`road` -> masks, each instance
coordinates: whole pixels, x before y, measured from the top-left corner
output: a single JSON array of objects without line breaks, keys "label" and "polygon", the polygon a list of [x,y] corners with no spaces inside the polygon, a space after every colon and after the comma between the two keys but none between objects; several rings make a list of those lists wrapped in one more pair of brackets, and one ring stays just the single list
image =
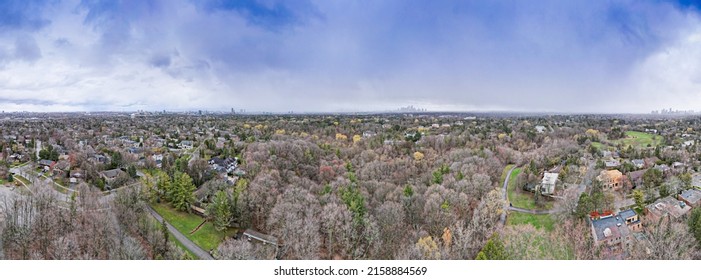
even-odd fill
[{"label": "road", "polygon": [[[214,258],[206,251],[201,248],[195,244],[189,239],[175,228],[166,222],[167,228],[175,238],[179,241],[191,252],[196,255],[199,259],[206,260],[213,260]],[[148,206],[147,207],[148,212],[157,220],[162,223],[163,219],[152,207]]]},{"label": "road", "polygon": [[[512,172],[516,167],[517,166],[513,166],[508,172],[503,183],[503,189],[502,187],[504,201],[508,201],[507,194],[508,183]],[[500,217],[500,221],[503,227],[504,224],[505,225],[507,213],[507,210],[509,210],[510,206],[506,206],[504,210],[502,212]]]}]

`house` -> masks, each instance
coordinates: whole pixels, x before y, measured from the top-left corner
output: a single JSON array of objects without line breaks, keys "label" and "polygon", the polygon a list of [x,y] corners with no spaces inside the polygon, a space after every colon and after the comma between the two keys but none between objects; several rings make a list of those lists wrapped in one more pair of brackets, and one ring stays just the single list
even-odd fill
[{"label": "house", "polygon": [[645,211],[647,215],[651,217],[655,220],[659,220],[661,218],[665,216],[669,216],[674,219],[679,219],[687,214],[691,209],[684,201],[677,200],[672,197],[665,197],[660,199],[659,199],[653,203],[646,206]]},{"label": "house", "polygon": [[620,162],[617,160],[607,160],[604,162],[605,168],[610,170],[612,169],[616,169],[620,167]]},{"label": "house", "polygon": [[658,170],[662,172],[663,174],[667,175],[671,170],[671,169],[668,165],[664,164],[660,165],[657,165],[654,167],[653,168]]},{"label": "house", "polygon": [[364,131],[363,134],[363,138],[370,138],[375,136],[376,134],[375,132],[371,131]]},{"label": "house", "polygon": [[673,162],[672,167],[672,168],[677,169],[681,169],[685,167],[686,165],[684,163],[680,162]]},{"label": "house", "polygon": [[45,160],[40,160],[39,163],[40,166],[43,167],[43,170],[46,171],[52,170],[56,164],[57,163],[51,160],[47,160],[43,159]]},{"label": "house", "polygon": [[631,209],[626,210],[622,211],[618,214],[628,227],[631,231],[633,231],[638,232],[642,230],[642,223],[637,212]]},{"label": "house", "polygon": [[267,235],[250,229],[246,229],[241,234],[247,241],[252,242],[250,241],[255,241],[268,245],[278,246],[279,242],[277,238],[273,236]]},{"label": "house", "polygon": [[214,157],[208,161],[209,164],[212,170],[214,170],[220,173],[233,173],[234,171],[237,167],[238,159],[236,158],[227,158],[223,159],[218,157]]},{"label": "house", "polygon": [[637,170],[639,171],[628,172],[627,176],[632,186],[632,190],[643,186],[643,176],[646,170]]},{"label": "house", "polygon": [[622,181],[622,177],[623,177],[621,172],[617,170],[602,170],[600,174],[597,178],[602,184],[605,190],[619,190],[623,186]]},{"label": "house", "polygon": [[100,172],[99,175],[103,178],[104,178],[107,184],[110,184],[123,173],[125,173],[120,169],[110,169],[112,170],[108,170]]},{"label": "house", "polygon": [[692,140],[687,140],[689,141],[684,141],[681,146],[683,147],[681,148],[688,147],[694,145],[694,141]]},{"label": "house", "polygon": [[542,181],[540,185],[540,190],[541,194],[546,195],[551,195],[554,193],[559,174],[555,173],[545,172]]},{"label": "house", "polygon": [[539,133],[543,133],[545,130],[545,126],[537,125],[539,126],[535,126],[536,131]]},{"label": "house", "polygon": [[597,213],[599,212],[593,212],[590,216],[592,235],[597,246],[601,246],[602,254],[607,258],[619,259],[623,257],[627,248],[633,240],[633,236],[630,229],[625,223],[625,219],[619,215],[615,215],[611,212]]},{"label": "house", "polygon": [[179,148],[184,149],[192,149],[193,147],[193,142],[188,140],[182,140],[178,145]]},{"label": "house", "polygon": [[701,188],[701,173],[696,173],[692,174],[692,186],[697,188]]},{"label": "house", "polygon": [[693,189],[688,189],[690,190],[685,190],[681,192],[682,193],[677,196],[679,200],[684,202],[688,205],[692,207],[700,207],[701,205],[701,190]]},{"label": "house", "polygon": [[634,168],[640,169],[644,167],[645,165],[645,161],[641,159],[636,159],[632,160],[632,164],[636,167]]}]

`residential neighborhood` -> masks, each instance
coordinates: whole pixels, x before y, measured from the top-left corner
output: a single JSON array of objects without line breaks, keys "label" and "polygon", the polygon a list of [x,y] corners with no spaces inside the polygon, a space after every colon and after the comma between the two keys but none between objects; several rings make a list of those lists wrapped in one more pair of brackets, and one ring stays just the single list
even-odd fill
[{"label": "residential neighborhood", "polygon": [[[96,222],[111,230],[102,232],[105,238],[126,238],[132,241],[139,237],[160,247],[133,246],[132,257],[184,259],[295,259],[427,258],[417,247],[402,244],[436,243],[434,258],[496,258],[483,251],[496,241],[503,245],[509,259],[653,259],[674,254],[680,258],[696,258],[696,251],[670,251],[658,245],[673,237],[692,248],[700,245],[696,237],[701,203],[701,159],[696,145],[684,145],[682,140],[701,136],[701,123],[690,117],[681,129],[678,120],[585,116],[535,116],[523,119],[491,115],[469,116],[444,114],[264,116],[256,115],[141,112],[137,114],[8,114],[0,123],[3,197],[32,207],[40,197],[57,210],[51,215],[56,227],[69,221],[72,209],[81,215],[104,215]],[[532,233],[575,253],[564,255],[536,244],[516,241]],[[452,232],[481,232],[473,249],[457,249]],[[17,242],[8,235],[3,240],[5,258],[25,258]],[[4,221],[22,214],[15,209],[3,209]],[[93,258],[111,258],[109,247],[94,252]],[[129,230],[126,237],[109,235],[116,230]],[[360,239],[369,230],[380,239]],[[485,222],[464,225],[463,220]],[[19,226],[5,223],[5,229]],[[536,250],[525,257],[520,253]],[[60,231],[49,236],[63,236]]]}]

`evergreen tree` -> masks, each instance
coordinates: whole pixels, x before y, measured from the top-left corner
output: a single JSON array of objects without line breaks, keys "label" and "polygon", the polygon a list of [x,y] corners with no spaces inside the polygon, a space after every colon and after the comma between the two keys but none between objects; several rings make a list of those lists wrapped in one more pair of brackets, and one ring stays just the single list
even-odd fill
[{"label": "evergreen tree", "polygon": [[172,188],[173,192],[172,203],[174,207],[178,210],[183,211],[189,211],[191,205],[194,200],[194,192],[196,188],[191,178],[188,174],[180,172],[176,172],[174,176],[173,184]]},{"label": "evergreen tree", "polygon": [[207,213],[210,219],[212,219],[214,226],[216,230],[221,231],[225,230],[229,226],[231,219],[232,215],[231,208],[231,204],[229,199],[225,191],[220,191],[216,193],[216,194],[212,202],[207,209]]}]

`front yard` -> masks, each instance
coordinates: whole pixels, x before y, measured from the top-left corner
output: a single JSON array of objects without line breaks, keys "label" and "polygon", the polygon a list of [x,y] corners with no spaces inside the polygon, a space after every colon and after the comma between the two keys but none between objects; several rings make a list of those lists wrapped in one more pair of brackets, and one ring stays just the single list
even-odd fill
[{"label": "front yard", "polygon": [[150,205],[169,223],[184,235],[186,236],[196,244],[206,251],[217,248],[219,244],[227,237],[230,237],[236,234],[237,229],[230,229],[220,232],[215,230],[211,222],[205,223],[199,230],[192,234],[189,233],[204,221],[204,219],[194,214],[181,212],[164,203],[155,203]]}]

